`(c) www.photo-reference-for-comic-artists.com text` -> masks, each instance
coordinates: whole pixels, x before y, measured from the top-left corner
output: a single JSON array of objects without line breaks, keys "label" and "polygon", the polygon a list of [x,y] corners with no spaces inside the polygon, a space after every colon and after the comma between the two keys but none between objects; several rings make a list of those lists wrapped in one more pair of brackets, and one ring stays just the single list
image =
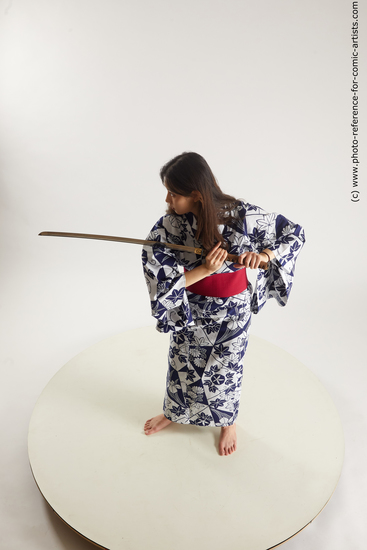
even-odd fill
[{"label": "(c) www.photo-reference-for-comic-artists.com text", "polygon": [[351,89],[352,93],[352,121],[351,125],[352,129],[352,143],[351,147],[352,151],[352,179],[351,202],[359,202],[360,198],[359,181],[359,145],[358,134],[359,112],[359,56],[358,46],[359,44],[359,23],[358,19],[359,13],[358,6],[358,2],[354,1],[352,4],[352,25],[351,29],[352,49],[352,85]]}]

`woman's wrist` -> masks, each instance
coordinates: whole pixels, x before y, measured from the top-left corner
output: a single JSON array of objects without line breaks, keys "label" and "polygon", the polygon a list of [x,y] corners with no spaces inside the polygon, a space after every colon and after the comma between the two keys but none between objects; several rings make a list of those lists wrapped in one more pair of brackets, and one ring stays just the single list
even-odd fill
[{"label": "woman's wrist", "polygon": [[275,256],[273,252],[269,249],[264,249],[260,254],[265,260],[266,262],[270,262]]},{"label": "woman's wrist", "polygon": [[185,274],[186,283],[185,286],[186,287],[190,286],[212,274],[205,264],[203,264],[199,266],[190,271],[186,271]]}]

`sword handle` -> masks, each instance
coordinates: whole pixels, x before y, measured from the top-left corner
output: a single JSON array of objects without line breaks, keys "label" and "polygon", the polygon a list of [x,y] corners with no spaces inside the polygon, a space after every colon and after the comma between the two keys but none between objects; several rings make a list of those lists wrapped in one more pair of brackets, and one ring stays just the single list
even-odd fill
[{"label": "sword handle", "polygon": [[[230,261],[234,263],[238,263],[239,259],[237,255],[232,254],[228,254],[226,260]],[[259,267],[260,269],[267,270],[269,267],[269,262],[260,262]]]}]

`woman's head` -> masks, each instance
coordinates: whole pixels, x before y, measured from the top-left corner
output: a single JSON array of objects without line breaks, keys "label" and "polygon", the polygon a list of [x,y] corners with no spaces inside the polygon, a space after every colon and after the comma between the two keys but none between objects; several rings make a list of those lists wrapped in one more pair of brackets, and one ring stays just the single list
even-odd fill
[{"label": "woman's head", "polygon": [[[223,194],[206,160],[199,154],[192,152],[186,152],[177,156],[168,162],[161,168],[160,173],[161,180],[169,192],[179,196],[190,197],[188,204],[194,204],[192,211],[196,215],[198,222],[198,227],[196,238],[202,242],[203,246],[207,249],[211,248],[219,240],[224,241],[218,230],[217,226],[227,218],[230,210],[236,201],[234,197]],[[168,213],[174,213],[171,207]]]},{"label": "woman's head", "polygon": [[166,184],[167,188],[176,193],[181,195],[188,196],[194,191],[198,191],[205,195],[209,192],[209,196],[215,188],[219,189],[212,172],[208,164],[202,156],[193,152],[186,152],[177,156],[165,164],[161,169],[160,174],[162,181]]}]

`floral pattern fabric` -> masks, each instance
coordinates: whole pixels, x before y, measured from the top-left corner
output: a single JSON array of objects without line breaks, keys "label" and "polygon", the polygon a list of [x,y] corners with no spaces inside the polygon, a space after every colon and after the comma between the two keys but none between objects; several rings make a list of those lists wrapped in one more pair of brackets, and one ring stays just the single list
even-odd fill
[{"label": "floral pattern fabric", "polygon": [[[292,287],[296,259],[305,241],[304,230],[281,215],[266,212],[259,207],[240,201],[232,213],[233,219],[229,224],[218,226],[229,247],[228,252],[238,255],[246,251],[260,252],[266,248],[272,250],[275,256],[268,270],[259,269],[255,289],[250,284],[244,292],[229,298],[208,297],[195,294],[186,289],[183,268],[190,270],[201,264],[203,260],[194,253],[170,249],[164,246],[144,247],[142,256],[144,272],[151,300],[152,314],[157,320],[157,331],[170,333],[169,361],[164,407],[164,414],[168,419],[179,423],[203,426],[224,426],[233,424],[238,414],[243,371],[242,361],[247,345],[252,312],[257,314],[269,298],[275,298],[280,306],[286,305]],[[181,216],[175,215],[164,215],[154,226],[146,239],[197,247],[201,247],[195,236],[197,226],[195,217],[189,213]],[[215,273],[227,273],[236,270],[232,263],[227,262]]]}]

